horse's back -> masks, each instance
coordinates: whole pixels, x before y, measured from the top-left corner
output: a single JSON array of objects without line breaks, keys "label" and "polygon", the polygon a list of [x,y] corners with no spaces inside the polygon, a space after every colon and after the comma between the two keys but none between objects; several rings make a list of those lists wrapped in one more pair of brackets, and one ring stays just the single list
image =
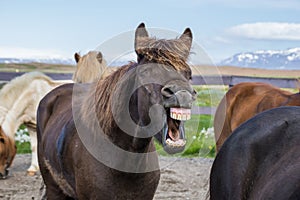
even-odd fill
[{"label": "horse's back", "polygon": [[258,113],[266,110],[284,105],[285,102],[287,102],[289,97],[292,93],[280,89],[271,85],[263,83],[253,83],[247,82],[238,84],[232,87],[225,95],[218,106],[215,115],[214,125],[215,131],[215,136],[217,144],[218,151],[226,139],[232,132],[235,129],[241,124],[249,119]]},{"label": "horse's back", "polygon": [[70,106],[73,88],[73,84],[65,84],[63,85],[58,87],[49,92],[40,102],[38,107],[37,118],[38,123],[39,135],[43,133],[48,121],[52,116],[54,114],[52,110],[58,109],[54,107],[58,105],[62,107],[63,106],[58,104],[63,101],[64,101],[64,109],[68,108]]},{"label": "horse's back", "polygon": [[259,114],[246,122],[236,129],[223,145],[215,160],[211,171],[210,184],[211,199],[299,199],[300,191],[300,136],[299,132],[300,126],[300,108],[296,107],[280,107]]}]

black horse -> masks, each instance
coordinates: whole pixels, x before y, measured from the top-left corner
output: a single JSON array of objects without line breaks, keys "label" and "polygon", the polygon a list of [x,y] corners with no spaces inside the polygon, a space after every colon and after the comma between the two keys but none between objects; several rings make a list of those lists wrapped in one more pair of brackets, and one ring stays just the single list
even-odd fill
[{"label": "black horse", "polygon": [[135,38],[135,48],[138,58],[138,63],[129,63],[104,79],[91,84],[70,84],[64,85],[52,91],[41,100],[38,110],[38,154],[41,173],[46,186],[46,195],[49,200],[56,199],[152,199],[156,190],[160,176],[157,156],[153,142],[154,135],[159,139],[168,153],[176,153],[181,151],[185,148],[184,120],[189,120],[191,106],[196,94],[189,82],[191,78],[191,69],[186,62],[191,48],[192,36],[190,29],[186,29],[178,39],[170,40],[157,40],[149,37],[143,23],[137,27]]},{"label": "black horse", "polygon": [[244,199],[263,200],[267,199],[286,200],[292,200],[300,199],[300,118],[300,107],[282,107],[269,110],[259,114],[239,126],[227,140],[221,148],[212,166],[210,178],[210,196],[212,200],[239,200]]}]

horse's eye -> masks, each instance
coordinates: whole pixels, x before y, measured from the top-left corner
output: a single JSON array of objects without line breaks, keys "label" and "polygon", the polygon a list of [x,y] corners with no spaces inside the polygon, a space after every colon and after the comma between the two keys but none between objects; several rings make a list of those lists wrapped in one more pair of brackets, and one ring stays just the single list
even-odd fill
[{"label": "horse's eye", "polygon": [[4,138],[0,138],[0,142],[4,144],[5,144],[5,142]]}]

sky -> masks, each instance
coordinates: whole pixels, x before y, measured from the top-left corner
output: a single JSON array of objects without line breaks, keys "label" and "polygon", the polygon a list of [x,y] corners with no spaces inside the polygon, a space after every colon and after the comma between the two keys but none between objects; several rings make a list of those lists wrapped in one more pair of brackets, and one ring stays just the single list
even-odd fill
[{"label": "sky", "polygon": [[284,50],[290,48],[300,47],[300,0],[199,0],[158,0],[146,1],[142,0],[136,1],[131,0],[121,1],[110,0],[106,1],[94,0],[17,0],[0,0],[0,57],[32,57],[37,56],[44,57],[48,56],[73,58],[75,52],[85,53],[94,49],[114,37],[128,31],[133,31],[142,21],[149,27],[171,30],[181,35],[185,28],[190,27],[193,33],[193,43],[201,47],[215,64],[237,53],[262,50]]}]

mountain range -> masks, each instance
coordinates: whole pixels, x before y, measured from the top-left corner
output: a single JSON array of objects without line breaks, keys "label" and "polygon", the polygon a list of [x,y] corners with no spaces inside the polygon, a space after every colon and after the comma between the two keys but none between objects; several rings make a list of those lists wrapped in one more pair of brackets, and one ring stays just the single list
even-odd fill
[{"label": "mountain range", "polygon": [[[293,48],[285,50],[264,50],[252,52],[248,52],[240,53],[234,55],[218,63],[219,66],[229,66],[248,67],[252,68],[275,69],[289,69],[287,70],[296,69],[300,69],[300,47],[298,48]],[[53,64],[76,65],[74,58],[50,58],[52,57],[44,58],[0,58],[0,63],[32,63],[32,62]],[[127,62],[133,59],[130,59],[127,60],[121,59],[111,63],[110,66],[120,66],[129,63]]]},{"label": "mountain range", "polygon": [[75,60],[70,58],[53,58],[49,57],[51,58],[0,58],[0,63],[7,63],[5,64],[14,63],[41,63],[54,64],[71,65],[75,65]]},{"label": "mountain range", "polygon": [[222,61],[219,65],[223,66],[225,65],[245,67],[255,68],[272,69],[300,69],[300,48],[292,48],[290,49],[278,51],[270,50],[266,50],[251,52],[240,53],[233,55],[233,56]]}]

